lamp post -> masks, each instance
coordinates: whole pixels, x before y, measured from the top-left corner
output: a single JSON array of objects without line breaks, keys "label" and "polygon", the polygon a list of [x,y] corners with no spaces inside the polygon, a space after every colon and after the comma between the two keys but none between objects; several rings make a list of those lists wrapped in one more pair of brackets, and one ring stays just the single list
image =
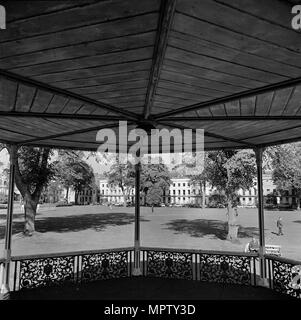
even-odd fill
[{"label": "lamp post", "polygon": [[265,252],[265,246],[264,223],[264,211],[263,188],[263,184],[262,163],[262,159],[263,149],[261,148],[257,148],[255,149],[254,149],[256,157],[257,173],[258,195],[258,207],[259,229],[259,253],[260,273],[261,280],[262,278],[265,286],[266,271],[265,260],[264,256]]},{"label": "lamp post", "polygon": [[141,164],[139,161],[135,166],[135,222],[134,243],[134,265],[133,274],[134,276],[138,276],[142,275],[140,263],[140,180],[141,168]]}]

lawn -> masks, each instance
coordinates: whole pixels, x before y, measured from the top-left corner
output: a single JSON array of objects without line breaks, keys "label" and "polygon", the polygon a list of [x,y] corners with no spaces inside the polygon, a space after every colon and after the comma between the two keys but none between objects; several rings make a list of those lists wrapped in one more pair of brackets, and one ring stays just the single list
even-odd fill
[{"label": "lawn", "polygon": [[[17,205],[14,211],[13,236],[13,255],[21,255],[43,253],[68,252],[81,250],[102,249],[132,246],[134,238],[134,208],[115,207],[111,210],[105,206],[78,206],[57,208],[53,207],[42,207],[36,218],[36,233],[31,237],[24,237],[22,233],[23,227],[23,215]],[[150,208],[142,207],[141,212],[141,246],[216,250],[243,251],[246,244],[253,236],[258,237],[258,218],[257,209],[249,209],[243,208],[239,209],[239,235],[237,243],[232,243],[226,240],[226,209],[168,208],[158,208],[152,213]],[[294,259],[301,260],[301,211],[265,211],[265,225],[266,243],[281,245],[282,256]],[[6,210],[0,210],[0,249],[4,247],[4,242]],[[281,215],[284,223],[284,236],[276,236],[276,220]]]}]

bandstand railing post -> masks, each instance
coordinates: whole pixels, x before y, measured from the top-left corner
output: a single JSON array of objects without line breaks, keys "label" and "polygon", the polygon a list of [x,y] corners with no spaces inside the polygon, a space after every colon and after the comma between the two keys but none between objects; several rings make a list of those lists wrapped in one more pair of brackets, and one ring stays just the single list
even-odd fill
[{"label": "bandstand railing post", "polygon": [[13,157],[16,151],[16,146],[12,145],[10,152],[10,165],[9,188],[8,199],[7,218],[6,222],[5,243],[4,254],[5,258],[5,262],[4,269],[1,286],[1,294],[7,294],[10,290],[9,286],[10,278],[11,256],[11,247],[12,233],[13,211],[14,189],[15,166],[14,165]]},{"label": "bandstand railing post", "polygon": [[262,162],[263,148],[256,148],[254,149],[256,157],[257,173],[258,196],[258,207],[259,229],[259,260],[260,276],[261,280],[258,284],[263,286],[267,286],[268,285],[266,279],[266,266],[264,254],[265,254],[265,245],[264,222],[264,210],[263,187],[263,181]]},{"label": "bandstand railing post", "polygon": [[139,161],[135,166],[135,223],[134,244],[134,261],[133,276],[138,276],[142,275],[140,257],[140,182],[141,164]]}]

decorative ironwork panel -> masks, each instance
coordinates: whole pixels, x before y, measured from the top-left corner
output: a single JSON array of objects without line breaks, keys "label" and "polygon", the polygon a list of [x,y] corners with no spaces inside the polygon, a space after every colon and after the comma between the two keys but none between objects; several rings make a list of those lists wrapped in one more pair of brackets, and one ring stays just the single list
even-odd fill
[{"label": "decorative ironwork panel", "polygon": [[173,252],[157,251],[147,251],[147,275],[150,276],[166,278],[182,279],[186,279],[190,280],[193,278],[193,274],[192,267],[193,269],[192,257],[192,253]]},{"label": "decorative ironwork panel", "polygon": [[75,264],[75,256],[68,256],[66,257],[37,258],[36,259],[20,260],[20,274],[19,283],[20,289],[27,289],[40,287],[47,286],[55,286],[64,284],[74,282],[75,276],[74,268]]},{"label": "decorative ironwork panel", "polygon": [[128,251],[121,251],[117,252],[111,252],[82,255],[82,264],[81,281],[90,281],[108,279],[124,277],[128,277],[128,269],[129,265],[128,258]]},{"label": "decorative ironwork panel", "polygon": [[301,290],[300,275],[301,275],[299,266],[295,266],[294,264],[287,263],[279,261],[273,260],[272,263],[273,269],[272,267],[273,275],[273,287],[275,291],[293,296],[294,297],[301,299]]},{"label": "decorative ironwork panel", "polygon": [[243,256],[227,255],[205,254],[200,254],[200,281],[219,282],[231,284],[236,284],[251,285],[251,261],[252,257]]}]

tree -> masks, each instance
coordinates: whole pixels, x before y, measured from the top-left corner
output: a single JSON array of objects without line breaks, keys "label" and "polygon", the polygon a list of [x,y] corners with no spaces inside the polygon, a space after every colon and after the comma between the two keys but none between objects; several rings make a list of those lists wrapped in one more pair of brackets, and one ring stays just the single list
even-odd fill
[{"label": "tree", "polygon": [[284,190],[288,191],[291,189],[296,196],[297,202],[296,204],[298,209],[300,208],[301,184],[301,143],[294,143],[292,144],[288,144],[277,146],[272,147],[267,150],[267,153],[272,160],[271,161],[273,170],[272,173],[273,180],[276,185],[278,190]]},{"label": "tree", "polygon": [[121,163],[119,162],[117,156],[115,160],[115,161],[110,167],[109,171],[105,174],[108,180],[108,184],[112,184],[118,186],[121,190],[121,191],[123,195],[124,202],[123,200],[124,207],[126,207],[128,199],[129,196],[135,185],[135,169],[132,163],[130,162],[125,163],[127,164]]},{"label": "tree", "polygon": [[64,190],[62,185],[58,179],[54,178],[44,187],[40,197],[40,200],[44,202],[53,203],[59,201],[60,197],[60,195],[63,191]]},{"label": "tree", "polygon": [[54,173],[53,167],[49,160],[53,152],[48,148],[27,147],[25,146],[18,148],[15,146],[7,145],[6,147],[10,155],[11,160],[15,167],[15,183],[22,196],[24,201],[25,217],[24,235],[32,235],[35,230],[35,219],[37,206],[43,189],[52,177]]},{"label": "tree", "polygon": [[254,178],[256,174],[256,167],[255,156],[253,152],[248,150],[244,150],[240,151],[213,151],[208,153],[208,161],[206,165],[206,176],[211,186],[216,188],[218,192],[222,192],[226,195],[227,203],[228,229],[227,240],[236,240],[238,231],[237,218],[236,210],[233,209],[237,204],[237,191],[240,189],[248,189],[252,187]]},{"label": "tree", "polygon": [[153,213],[153,208],[155,205],[159,205],[162,201],[162,199],[163,193],[162,188],[158,187],[155,183],[155,185],[151,186],[148,191],[146,197],[146,203],[152,207],[152,211]]},{"label": "tree", "polygon": [[207,172],[207,167],[209,159],[208,158],[208,154],[206,151],[204,158],[204,168],[202,172],[198,174],[191,175],[190,177],[191,183],[194,185],[198,185],[200,188],[201,193],[202,191],[202,206],[203,210],[205,208],[206,192],[206,181],[208,181]]},{"label": "tree", "polygon": [[87,187],[91,187],[94,182],[94,175],[93,170],[90,165],[83,160],[83,152],[79,151],[60,151],[58,155],[58,159],[54,163],[55,170],[55,174],[57,178],[63,185],[67,190],[66,196],[67,200],[70,187],[73,187],[75,191],[75,204],[79,203],[78,202],[78,195],[83,189]]},{"label": "tree", "polygon": [[[160,194],[160,202],[162,201],[162,197],[167,189],[168,189],[171,183],[170,174],[168,169],[166,165],[162,163],[158,164],[143,164],[141,172],[141,191],[144,193],[144,197],[147,204],[154,204],[154,201],[158,201],[158,197],[154,197],[154,193]],[[147,194],[150,192],[150,195]]]}]

